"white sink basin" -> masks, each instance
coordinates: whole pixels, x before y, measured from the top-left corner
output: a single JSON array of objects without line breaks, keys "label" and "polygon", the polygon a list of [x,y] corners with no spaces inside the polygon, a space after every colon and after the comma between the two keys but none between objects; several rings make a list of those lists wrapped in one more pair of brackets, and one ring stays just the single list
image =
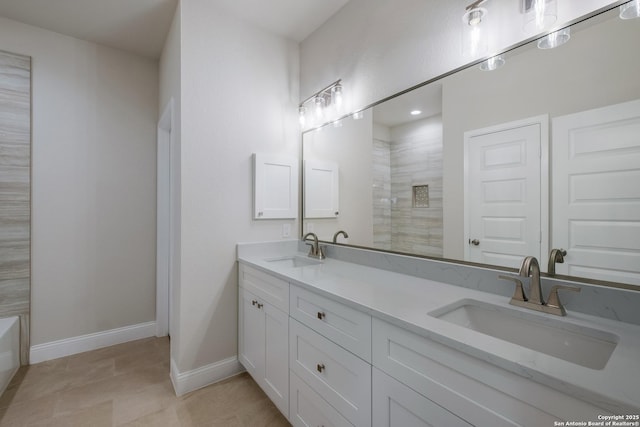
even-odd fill
[{"label": "white sink basin", "polygon": [[534,312],[529,313],[470,299],[465,299],[434,311],[429,315],[481,333],[589,368],[599,370],[605,367],[619,340],[617,336],[608,332],[576,325],[563,320]]},{"label": "white sink basin", "polygon": [[266,261],[273,265],[286,268],[296,268],[308,266],[317,265],[322,263],[322,261],[310,258],[303,257],[297,256],[289,256],[283,257],[270,259],[266,259]]}]

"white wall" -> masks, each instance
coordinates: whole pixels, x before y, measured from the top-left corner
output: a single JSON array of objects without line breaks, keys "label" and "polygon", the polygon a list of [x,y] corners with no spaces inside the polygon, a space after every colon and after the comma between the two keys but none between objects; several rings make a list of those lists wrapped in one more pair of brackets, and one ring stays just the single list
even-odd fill
[{"label": "white wall", "polygon": [[181,256],[179,345],[172,357],[179,372],[186,372],[237,355],[237,266],[235,260],[236,242],[280,239],[282,235],[282,225],[287,222],[297,231],[298,221],[270,220],[256,221],[252,219],[252,177],[251,156],[253,152],[279,153],[300,156],[300,136],[297,116],[299,64],[298,47],[296,43],[255,28],[217,9],[213,2],[206,0],[192,0],[181,4],[181,206]]},{"label": "white wall", "polygon": [[341,127],[329,125],[317,130],[305,133],[303,137],[304,160],[310,159],[337,162],[339,167],[339,206],[340,214],[338,218],[315,219],[305,219],[303,233],[307,232],[307,224],[313,224],[314,231],[320,240],[331,241],[335,232],[345,230],[350,236],[346,241],[342,235],[338,241],[356,245],[373,246],[373,213],[372,186],[373,178],[372,115],[371,111],[366,111],[361,119],[355,120],[350,117],[343,119]]},{"label": "white wall", "polygon": [[[347,111],[361,108],[371,103],[471,62],[462,55],[462,16],[470,0],[427,1],[423,0],[352,0],[321,27],[301,43],[301,71],[300,90],[301,98],[305,98],[338,78],[342,77]],[[489,11],[487,23],[491,25],[488,56],[531,36],[524,33],[522,17],[519,12],[520,0],[493,0],[485,5]],[[616,2],[610,0],[566,0],[559,2],[557,25]]]},{"label": "white wall", "polygon": [[32,233],[32,285],[31,344],[38,344],[155,320],[155,132],[158,99],[157,95],[158,79],[156,62],[127,53],[0,18],[0,49],[33,56]]}]

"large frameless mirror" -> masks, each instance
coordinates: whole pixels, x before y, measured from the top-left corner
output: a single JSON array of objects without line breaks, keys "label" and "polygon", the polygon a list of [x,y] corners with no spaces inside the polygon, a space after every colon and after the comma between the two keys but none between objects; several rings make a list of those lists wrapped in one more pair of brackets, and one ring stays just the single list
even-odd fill
[{"label": "large frameless mirror", "polygon": [[389,251],[511,268],[516,268],[525,255],[535,255],[545,270],[551,248],[565,249],[564,263],[555,265],[557,274],[639,289],[640,283],[640,78],[640,55],[636,54],[640,37],[640,19],[620,20],[617,7],[574,25],[562,35],[569,42],[549,50],[549,39],[537,40],[511,50],[482,68],[498,68],[488,72],[475,65],[378,104],[360,113],[303,134],[303,161],[331,164],[339,171],[339,213],[331,218],[303,217],[303,232],[314,231],[322,241],[331,241],[338,230],[345,230],[350,237],[338,236],[338,243]]}]

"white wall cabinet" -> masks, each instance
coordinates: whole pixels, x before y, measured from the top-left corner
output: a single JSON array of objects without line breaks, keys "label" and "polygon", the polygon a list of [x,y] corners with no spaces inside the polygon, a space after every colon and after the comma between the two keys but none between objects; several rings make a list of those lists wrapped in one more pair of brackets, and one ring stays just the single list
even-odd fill
[{"label": "white wall cabinet", "polygon": [[[284,415],[288,418],[289,414],[289,393],[288,326],[289,317],[287,313],[277,308],[263,298],[244,288],[242,278],[245,272],[241,266],[241,271],[239,307],[239,360],[249,373]],[[252,283],[253,287],[258,284]]]},{"label": "white wall cabinet", "polygon": [[331,162],[312,160],[305,160],[304,167],[304,214],[305,218],[335,218],[339,216],[339,168],[337,163]]},{"label": "white wall cabinet", "polygon": [[298,215],[298,204],[299,182],[298,159],[292,157],[255,153],[253,157],[254,173],[254,219],[295,219]]}]

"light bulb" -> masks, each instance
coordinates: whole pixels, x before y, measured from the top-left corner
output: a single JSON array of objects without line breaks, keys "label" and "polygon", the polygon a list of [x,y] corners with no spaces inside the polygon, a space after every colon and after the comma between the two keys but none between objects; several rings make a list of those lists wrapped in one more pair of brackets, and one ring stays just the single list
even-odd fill
[{"label": "light bulb", "polygon": [[336,112],[340,113],[342,111],[343,101],[343,92],[342,87],[340,83],[337,83],[332,90],[332,99],[335,106]]},{"label": "light bulb", "polygon": [[323,97],[319,95],[315,97],[315,102],[314,100],[315,106],[315,112],[316,116],[318,119],[322,119],[324,115],[324,113],[325,101]]},{"label": "light bulb", "polygon": [[300,106],[299,109],[299,118],[300,124],[303,128],[305,126],[306,122],[306,107],[302,106]]},{"label": "light bulb", "polygon": [[526,2],[524,14],[524,31],[528,33],[533,33],[541,31],[550,27],[557,20],[557,4],[558,0],[528,0]]},{"label": "light bulb", "polygon": [[467,11],[462,17],[463,25],[463,55],[471,57],[475,57],[485,52],[488,48],[488,42],[484,28],[486,25],[484,21],[487,15],[486,9],[482,8],[475,8]]}]

